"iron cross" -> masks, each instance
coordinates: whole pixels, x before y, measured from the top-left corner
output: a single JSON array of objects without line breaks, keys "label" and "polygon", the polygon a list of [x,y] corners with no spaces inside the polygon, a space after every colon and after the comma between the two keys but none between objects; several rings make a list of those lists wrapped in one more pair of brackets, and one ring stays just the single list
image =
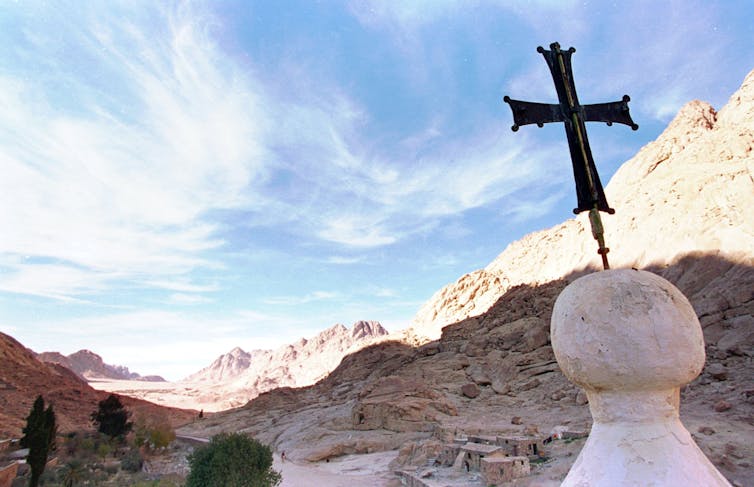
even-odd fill
[{"label": "iron cross", "polygon": [[581,105],[578,100],[571,68],[571,56],[576,50],[572,47],[564,52],[557,42],[550,45],[550,51],[540,46],[536,50],[543,55],[551,72],[558,96],[559,104],[538,103],[514,100],[505,95],[504,101],[510,105],[514,120],[513,131],[517,131],[521,125],[536,124],[541,128],[544,123],[559,122],[564,123],[570,151],[576,188],[578,204],[573,213],[588,211],[593,235],[598,242],[604,269],[609,269],[607,254],[610,250],[605,245],[600,211],[612,214],[616,211],[609,207],[592,156],[587,137],[585,121],[600,121],[609,124],[618,123],[627,125],[636,131],[638,127],[631,118],[628,105],[630,99],[628,95],[624,95],[621,101],[597,104]]}]

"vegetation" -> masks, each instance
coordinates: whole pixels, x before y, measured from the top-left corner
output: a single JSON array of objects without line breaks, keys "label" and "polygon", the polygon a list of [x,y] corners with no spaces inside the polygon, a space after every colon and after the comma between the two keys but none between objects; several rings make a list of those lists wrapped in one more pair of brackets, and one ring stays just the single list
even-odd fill
[{"label": "vegetation", "polygon": [[186,480],[186,487],[272,487],[278,485],[281,481],[281,475],[276,471],[272,469],[273,458],[271,449],[257,440],[240,433],[223,433],[213,437],[209,445],[196,451],[189,457],[190,473]]},{"label": "vegetation", "polygon": [[122,457],[121,462],[121,468],[126,471],[131,472],[136,472],[141,471],[144,461],[144,460],[141,454],[138,450],[131,450]]},{"label": "vegetation", "polygon": [[98,406],[98,410],[92,413],[91,418],[94,423],[98,427],[98,431],[107,435],[113,438],[124,438],[127,433],[132,429],[132,423],[127,420],[130,416],[130,412],[124,408],[118,397],[111,393],[105,400],[99,402]]},{"label": "vegetation", "polygon": [[[179,443],[166,447],[162,447],[174,433],[163,416],[150,418],[140,423],[146,425],[146,441],[137,445],[136,432],[131,433],[122,438],[113,438],[104,433],[91,430],[83,430],[67,432],[57,437],[57,465],[47,467],[39,478],[35,477],[38,486],[60,486],[69,487],[91,485],[106,487],[136,486],[141,487],[184,487],[186,472],[183,461],[190,450],[187,445]],[[28,485],[31,475],[31,471],[27,471],[24,485]],[[143,467],[146,461],[150,462],[150,471],[146,472]],[[43,404],[37,404],[35,418]],[[28,434],[23,440],[26,444],[31,439]]]},{"label": "vegetation", "polygon": [[64,487],[72,487],[83,480],[85,474],[85,470],[82,462],[77,459],[71,459],[63,468],[61,473],[62,475],[62,483]]},{"label": "vegetation", "polygon": [[27,419],[27,423],[23,430],[24,435],[20,442],[22,447],[29,448],[29,452],[26,459],[31,471],[30,487],[36,487],[39,483],[40,477],[44,471],[47,460],[48,453],[55,449],[56,424],[54,411],[51,404],[45,411],[44,404],[44,400],[40,394],[35,401],[31,411]]},{"label": "vegetation", "polygon": [[152,449],[157,449],[166,448],[176,437],[175,432],[166,416],[159,416],[157,417],[145,418],[141,417],[136,420],[134,428],[134,441],[137,446],[145,446]]}]

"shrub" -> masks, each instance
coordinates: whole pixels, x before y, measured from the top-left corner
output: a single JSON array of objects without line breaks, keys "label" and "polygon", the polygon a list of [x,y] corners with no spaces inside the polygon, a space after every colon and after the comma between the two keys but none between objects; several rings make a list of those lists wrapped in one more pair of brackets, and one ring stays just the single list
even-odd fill
[{"label": "shrub", "polygon": [[166,448],[176,437],[175,432],[169,421],[166,417],[158,417],[149,419],[141,418],[137,419],[134,428],[134,441],[137,446],[145,445],[152,448]]},{"label": "shrub", "polygon": [[280,473],[272,469],[272,452],[269,447],[244,434],[238,433],[223,433],[213,437],[209,445],[199,449],[189,456],[189,462],[191,470],[186,480],[186,487],[270,487],[277,486],[281,480]]},{"label": "shrub", "polygon": [[126,471],[131,472],[136,472],[141,471],[144,461],[141,454],[138,450],[134,449],[125,454],[121,460],[121,468]]}]

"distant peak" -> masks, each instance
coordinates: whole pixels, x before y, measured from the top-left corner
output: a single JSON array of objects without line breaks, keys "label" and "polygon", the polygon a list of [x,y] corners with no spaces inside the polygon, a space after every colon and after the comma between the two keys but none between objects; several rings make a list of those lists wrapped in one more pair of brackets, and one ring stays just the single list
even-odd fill
[{"label": "distant peak", "polygon": [[70,355],[69,354],[68,358],[82,358],[86,357],[100,361],[102,361],[102,357],[99,355],[87,349],[82,349]]},{"label": "distant peak", "polygon": [[355,338],[362,338],[370,336],[380,336],[388,334],[387,330],[377,321],[369,321],[361,320],[354,323],[351,329],[351,335]]}]

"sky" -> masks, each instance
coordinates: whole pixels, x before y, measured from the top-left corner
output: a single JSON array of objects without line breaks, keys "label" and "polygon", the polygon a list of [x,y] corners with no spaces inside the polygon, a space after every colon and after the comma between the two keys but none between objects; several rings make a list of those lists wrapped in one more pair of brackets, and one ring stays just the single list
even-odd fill
[{"label": "sky", "polygon": [[616,101],[627,93],[638,132],[621,125],[588,124],[589,141],[603,182],[644,145],[656,138],[684,103],[699,98],[720,109],[754,66],[754,5],[749,1],[505,1],[501,0],[331,1],[0,1],[0,329],[37,352],[93,350],[109,363],[178,381],[236,346],[246,350],[276,348],[336,324],[375,319],[392,331],[407,327],[421,305],[443,286],[491,262],[512,241],[570,218],[576,200],[566,140],[562,126],[528,126],[512,133],[512,116],[502,97],[556,103],[556,93],[546,63],[535,48],[555,42],[577,49],[571,60],[581,103]]}]

